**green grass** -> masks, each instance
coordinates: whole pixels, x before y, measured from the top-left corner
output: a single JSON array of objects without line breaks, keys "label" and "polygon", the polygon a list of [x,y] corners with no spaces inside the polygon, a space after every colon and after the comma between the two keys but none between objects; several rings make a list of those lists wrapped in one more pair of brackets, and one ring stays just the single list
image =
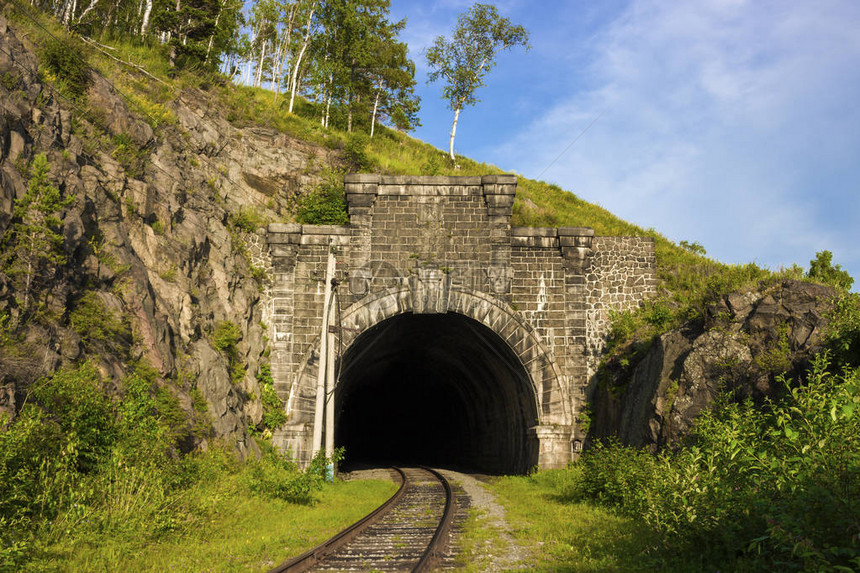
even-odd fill
[{"label": "green grass", "polygon": [[[510,476],[495,479],[488,486],[505,509],[516,539],[531,551],[528,569],[534,571],[567,571],[571,572],[655,570],[653,560],[643,560],[643,555],[656,544],[653,532],[633,520],[615,515],[607,510],[584,503],[563,503],[559,496],[560,480],[566,475],[561,471],[545,471],[529,476]],[[467,523],[466,539],[481,538],[480,519],[476,530],[474,520]]]},{"label": "green grass", "polygon": [[185,532],[167,535],[155,541],[131,531],[106,535],[101,531],[74,530],[68,535],[55,532],[56,541],[43,548],[39,558],[27,564],[25,571],[263,571],[318,544],[378,506],[395,491],[395,483],[380,481],[360,481],[326,484],[317,495],[317,501],[309,505],[300,505],[248,495],[243,486],[241,472],[200,486],[194,493],[192,502],[202,513],[202,517]]},{"label": "green grass", "polygon": [[490,570],[491,566],[489,560],[490,556],[500,554],[505,551],[505,542],[499,535],[498,529],[492,525],[485,512],[472,508],[469,513],[464,523],[457,550],[456,562],[458,570],[469,572],[478,572]]}]

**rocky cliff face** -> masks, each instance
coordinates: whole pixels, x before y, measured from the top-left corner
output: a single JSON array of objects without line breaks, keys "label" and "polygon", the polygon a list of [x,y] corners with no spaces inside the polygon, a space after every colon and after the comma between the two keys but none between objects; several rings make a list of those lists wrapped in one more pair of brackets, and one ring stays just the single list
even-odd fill
[{"label": "rocky cliff face", "polygon": [[797,281],[788,281],[763,291],[749,290],[733,293],[710,307],[704,325],[690,325],[664,334],[656,339],[634,364],[628,364],[617,358],[606,363],[594,387],[591,439],[616,435],[623,443],[655,449],[676,444],[689,433],[697,417],[721,392],[730,392],[738,399],[750,397],[757,401],[782,389],[776,381],[778,374],[787,372],[789,376],[802,374],[814,354],[820,349],[827,310],[832,308],[835,291],[828,287]]},{"label": "rocky cliff face", "polygon": [[[62,215],[66,263],[45,281],[42,310],[28,324],[20,343],[0,349],[0,406],[12,412],[26,386],[42,375],[85,355],[97,356],[106,378],[117,381],[141,358],[152,365],[190,413],[194,388],[203,393],[214,428],[209,437],[232,439],[243,453],[256,446],[245,437],[248,426],[259,422],[262,412],[256,376],[265,348],[261,292],[267,287],[252,276],[252,255],[260,240],[248,227],[235,224],[237,214],[253,210],[260,220],[280,220],[291,194],[319,182],[321,166],[338,162],[331,150],[306,144],[276,131],[260,127],[242,128],[231,124],[203,91],[191,89],[177,93],[165,105],[176,121],[153,129],[150,117],[130,111],[128,102],[100,75],[92,73],[85,104],[74,104],[39,79],[37,51],[0,16],[0,187],[0,237],[11,227],[14,202],[27,191],[28,165],[38,153],[45,153],[51,165],[50,178],[65,196],[75,195],[74,203]],[[92,339],[70,324],[70,317],[93,292],[110,319],[128,324],[131,339],[114,345]],[[231,379],[228,357],[214,347],[211,337],[218,322],[233,321],[242,333],[237,349],[244,375]],[[10,277],[0,271],[0,310],[13,322],[21,318],[20,289]],[[200,435],[187,445],[200,445]]]}]

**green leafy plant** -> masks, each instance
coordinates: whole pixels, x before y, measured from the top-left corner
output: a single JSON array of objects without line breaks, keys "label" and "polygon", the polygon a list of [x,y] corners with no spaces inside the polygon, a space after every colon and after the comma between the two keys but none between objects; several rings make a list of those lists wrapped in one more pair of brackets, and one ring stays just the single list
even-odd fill
[{"label": "green leafy plant", "polygon": [[38,296],[60,266],[66,261],[63,249],[63,242],[61,213],[74,202],[74,196],[62,197],[60,190],[49,181],[49,164],[45,154],[38,154],[32,162],[32,173],[26,193],[15,201],[14,214],[16,221],[4,235],[2,258],[6,272],[17,282],[24,299],[20,303],[25,312],[29,310],[33,299]]},{"label": "green leafy plant", "polygon": [[789,338],[790,330],[789,325],[784,323],[777,328],[776,338],[770,341],[766,348],[754,358],[754,363],[760,368],[771,373],[777,373],[787,371],[791,366],[791,351]]},{"label": "green leafy plant", "polygon": [[238,212],[230,214],[229,221],[232,226],[247,233],[254,233],[260,228],[265,228],[269,221],[255,208],[241,208]]},{"label": "green leafy plant", "polygon": [[0,84],[8,91],[13,91],[18,85],[21,77],[13,73],[7,71],[0,76]]},{"label": "green leafy plant", "polygon": [[131,325],[126,318],[109,309],[96,291],[88,291],[78,300],[69,316],[69,325],[78,334],[87,345],[103,345],[114,350],[120,350],[129,346],[132,339]]},{"label": "green leafy plant", "polygon": [[705,255],[707,254],[706,250],[700,243],[696,242],[691,243],[685,240],[681,240],[679,243],[680,247],[692,253],[700,255]]},{"label": "green leafy plant", "polygon": [[583,454],[572,480],[567,480],[561,494],[567,500],[590,500],[646,522],[662,536],[665,552],[676,555],[696,555],[697,560],[733,569],[798,569],[822,571],[850,570],[860,565],[860,398],[860,370],[848,370],[831,375],[827,356],[818,356],[804,383],[778,378],[786,389],[783,396],[756,407],[750,400],[739,404],[724,397],[713,411],[699,417],[693,439],[689,447],[655,456],[643,451],[612,444],[599,444]]},{"label": "green leafy plant", "polygon": [[212,336],[212,340],[214,347],[220,351],[227,357],[231,380],[235,384],[239,383],[244,376],[244,364],[239,357],[238,344],[241,340],[242,336],[239,326],[230,321],[222,321],[217,324]]},{"label": "green leafy plant", "polygon": [[46,41],[43,47],[41,55],[45,67],[59,86],[71,99],[80,101],[84,96],[91,82],[89,65],[83,55],[61,40],[52,38]]},{"label": "green leafy plant", "polygon": [[305,224],[327,224],[344,225],[349,223],[347,212],[342,179],[330,176],[328,182],[301,196],[297,199],[296,214],[297,222]]},{"label": "green leafy plant", "polygon": [[816,253],[816,258],[810,261],[810,268],[807,274],[808,278],[824,283],[842,290],[848,291],[854,283],[853,277],[838,264],[834,265],[832,261],[833,256],[831,251],[826,250]]},{"label": "green leafy plant", "polygon": [[263,424],[266,429],[271,430],[279,428],[287,419],[283,403],[278,396],[274,388],[274,383],[271,372],[271,365],[267,362],[260,364],[260,369],[257,376],[257,380],[261,390],[261,399],[263,407]]},{"label": "green leafy plant", "polygon": [[313,459],[307,469],[302,471],[290,457],[272,448],[267,448],[257,462],[251,462],[248,484],[251,491],[261,496],[288,501],[292,503],[303,504],[308,504],[312,502],[314,492],[320,490],[325,480],[326,466],[330,463],[337,463],[342,456],[342,452],[336,452],[333,460],[328,459],[323,452],[318,453]]},{"label": "green leafy plant", "polygon": [[128,135],[122,133],[113,137],[114,149],[111,156],[118,161],[122,166],[126,174],[130,178],[138,178],[143,174],[145,158],[147,153],[145,149],[141,149]]},{"label": "green leafy plant", "polygon": [[843,293],[836,301],[833,309],[828,317],[829,321],[826,332],[826,344],[834,358],[835,366],[837,370],[847,367],[860,367],[860,293]]},{"label": "green leafy plant", "polygon": [[347,138],[344,148],[346,159],[349,164],[351,170],[355,172],[368,172],[373,168],[374,164],[372,160],[367,153],[367,149],[370,139],[367,135],[360,133],[352,133]]}]

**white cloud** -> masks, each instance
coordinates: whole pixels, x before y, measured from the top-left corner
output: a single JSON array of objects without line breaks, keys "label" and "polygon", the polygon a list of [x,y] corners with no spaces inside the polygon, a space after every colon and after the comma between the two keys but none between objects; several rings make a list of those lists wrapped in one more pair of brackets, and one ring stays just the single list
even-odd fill
[{"label": "white cloud", "polygon": [[[860,217],[857,195],[860,173],[856,159],[860,154],[860,33],[860,4],[850,0],[809,3],[800,1],[757,2],[706,0],[698,2],[633,1],[622,14],[596,33],[590,45],[569,47],[595,55],[591,68],[584,71],[569,67],[570,96],[558,99],[509,143],[496,148],[499,163],[534,177],[603,109],[605,114],[544,176],[634,222],[655,228],[675,239],[699,240],[717,257],[734,263],[754,259],[771,266],[808,261],[817,249],[830,248],[853,274],[860,275],[859,235],[848,221]],[[585,77],[587,89],[579,89]]]}]

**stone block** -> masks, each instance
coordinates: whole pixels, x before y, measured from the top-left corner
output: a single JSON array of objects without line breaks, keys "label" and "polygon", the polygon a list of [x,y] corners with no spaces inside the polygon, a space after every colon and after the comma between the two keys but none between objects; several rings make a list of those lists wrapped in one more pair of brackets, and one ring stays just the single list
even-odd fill
[{"label": "stone block", "polygon": [[517,182],[517,176],[513,174],[498,174],[494,175],[487,175],[480,177],[481,185],[498,185],[506,187],[510,186],[516,186]]},{"label": "stone block", "polygon": [[302,231],[302,225],[290,223],[270,223],[267,228],[267,234],[275,234],[286,233],[284,234],[301,233]]},{"label": "stone block", "polygon": [[370,184],[379,183],[382,178],[379,174],[371,174],[352,173],[344,175],[344,185],[355,184]]},{"label": "stone block", "polygon": [[552,227],[511,227],[511,237],[558,237],[557,229]]},{"label": "stone block", "polygon": [[350,226],[330,225],[302,225],[302,235],[350,235]]},{"label": "stone block", "polygon": [[587,236],[594,237],[594,232],[593,228],[587,227],[558,227],[558,234],[561,236]]}]

